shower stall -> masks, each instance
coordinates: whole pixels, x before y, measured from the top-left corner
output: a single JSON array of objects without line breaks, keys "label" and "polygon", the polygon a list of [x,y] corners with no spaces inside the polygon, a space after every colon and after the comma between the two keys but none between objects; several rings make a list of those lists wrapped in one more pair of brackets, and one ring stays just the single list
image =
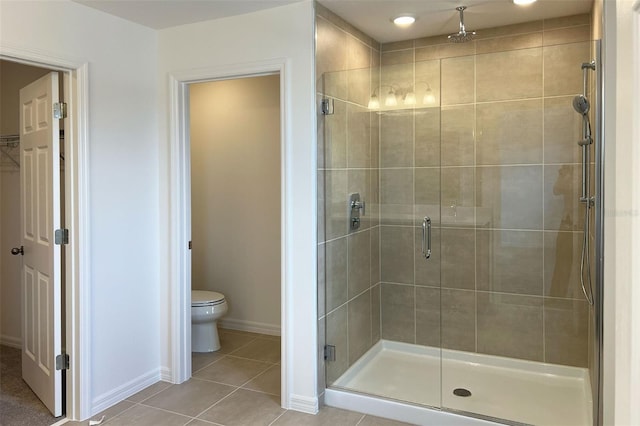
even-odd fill
[{"label": "shower stall", "polygon": [[488,424],[585,425],[598,424],[601,329],[600,252],[601,169],[599,42],[593,41],[591,15],[577,15],[480,30],[475,39],[453,44],[444,35],[382,44],[318,3],[316,7],[316,81],[318,112],[318,254],[319,390],[327,404],[422,424],[461,424]]}]

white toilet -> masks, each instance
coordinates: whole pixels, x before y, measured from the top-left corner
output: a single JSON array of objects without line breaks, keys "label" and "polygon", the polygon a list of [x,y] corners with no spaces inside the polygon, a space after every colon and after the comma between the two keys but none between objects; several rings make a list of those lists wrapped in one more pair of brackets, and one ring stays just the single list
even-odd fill
[{"label": "white toilet", "polygon": [[192,290],[191,303],[192,331],[192,352],[212,352],[220,349],[220,344],[217,327],[217,320],[223,316],[227,311],[228,307],[224,295],[220,293],[211,291]]}]

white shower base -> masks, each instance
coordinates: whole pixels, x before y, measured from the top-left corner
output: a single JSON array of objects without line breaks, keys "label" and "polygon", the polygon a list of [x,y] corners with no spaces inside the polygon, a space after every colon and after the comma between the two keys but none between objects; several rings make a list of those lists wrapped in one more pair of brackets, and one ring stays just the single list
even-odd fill
[{"label": "white shower base", "polygon": [[[588,369],[561,366],[472,353],[420,346],[382,340],[373,347],[334,383],[333,387],[420,405],[470,413],[514,422],[538,425],[591,425],[592,407]],[[405,404],[393,402],[384,413],[376,412],[372,413],[415,423],[430,422],[423,416],[412,416],[392,415]],[[327,391],[326,404],[366,411],[363,407],[346,407],[339,401],[346,398],[344,393]],[[468,397],[455,396],[452,391],[457,388],[468,389],[473,394]],[[476,420],[469,419],[469,424],[476,424]]]}]

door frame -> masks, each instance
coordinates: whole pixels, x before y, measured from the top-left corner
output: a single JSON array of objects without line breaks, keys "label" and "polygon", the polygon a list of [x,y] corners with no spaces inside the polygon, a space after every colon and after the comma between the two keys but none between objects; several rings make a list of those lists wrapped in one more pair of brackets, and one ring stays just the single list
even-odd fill
[{"label": "door frame", "polygon": [[293,208],[291,197],[287,196],[287,189],[292,183],[287,173],[291,165],[287,154],[293,145],[292,137],[288,130],[287,110],[291,92],[289,81],[290,65],[288,59],[276,59],[228,66],[175,72],[169,75],[169,95],[170,117],[169,139],[170,151],[170,202],[169,241],[171,266],[169,279],[170,297],[170,363],[171,371],[169,380],[174,383],[181,383],[191,378],[191,255],[187,248],[190,237],[190,180],[189,84],[276,74],[280,75],[280,154],[281,264],[280,281],[281,297],[281,405],[288,408],[290,404],[288,393],[291,377],[287,367],[292,356],[293,346],[287,338],[292,327],[293,317],[287,313],[292,297],[292,281],[288,276],[288,258],[294,249],[287,239],[293,232],[293,227],[287,213]]},{"label": "door frame", "polygon": [[88,285],[90,275],[89,254],[89,207],[88,140],[89,86],[88,61],[78,60],[56,56],[48,52],[31,50],[16,46],[9,46],[0,42],[0,59],[63,72],[63,100],[67,103],[68,115],[64,122],[65,134],[64,150],[65,154],[65,223],[69,233],[69,243],[66,247],[65,256],[65,309],[63,313],[65,343],[64,347],[70,358],[70,368],[65,372],[64,387],[65,417],[70,420],[80,420],[90,417],[91,411],[90,362],[90,289]]}]

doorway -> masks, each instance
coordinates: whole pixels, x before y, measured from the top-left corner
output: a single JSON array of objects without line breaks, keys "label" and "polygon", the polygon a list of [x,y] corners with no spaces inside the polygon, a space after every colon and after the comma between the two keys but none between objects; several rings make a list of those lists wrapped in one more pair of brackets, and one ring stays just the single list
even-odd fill
[{"label": "doorway", "polygon": [[[65,244],[64,255],[60,261],[66,273],[62,278],[66,290],[59,302],[60,314],[63,324],[62,331],[62,354],[51,354],[53,357],[66,354],[70,361],[64,372],[59,392],[65,403],[64,413],[67,419],[81,419],[89,416],[91,396],[88,384],[90,365],[87,355],[90,341],[87,332],[90,328],[88,309],[89,293],[87,288],[80,286],[89,274],[88,265],[84,260],[89,254],[88,247],[87,189],[88,185],[86,168],[87,156],[88,95],[86,90],[88,86],[88,64],[62,58],[51,54],[29,51],[19,48],[3,47],[3,52],[0,56],[2,62],[16,65],[20,64],[56,72],[62,82],[61,98],[65,100],[67,107],[67,116],[63,121],[66,134],[61,149],[65,156],[64,179],[59,180],[64,187],[63,191],[67,196],[61,199],[63,211],[59,226],[64,226],[68,231],[68,240]],[[13,245],[2,245],[3,256]],[[8,339],[2,340],[16,346],[20,341]],[[3,108],[3,120],[8,109]],[[19,108],[15,108],[17,117]]]}]

